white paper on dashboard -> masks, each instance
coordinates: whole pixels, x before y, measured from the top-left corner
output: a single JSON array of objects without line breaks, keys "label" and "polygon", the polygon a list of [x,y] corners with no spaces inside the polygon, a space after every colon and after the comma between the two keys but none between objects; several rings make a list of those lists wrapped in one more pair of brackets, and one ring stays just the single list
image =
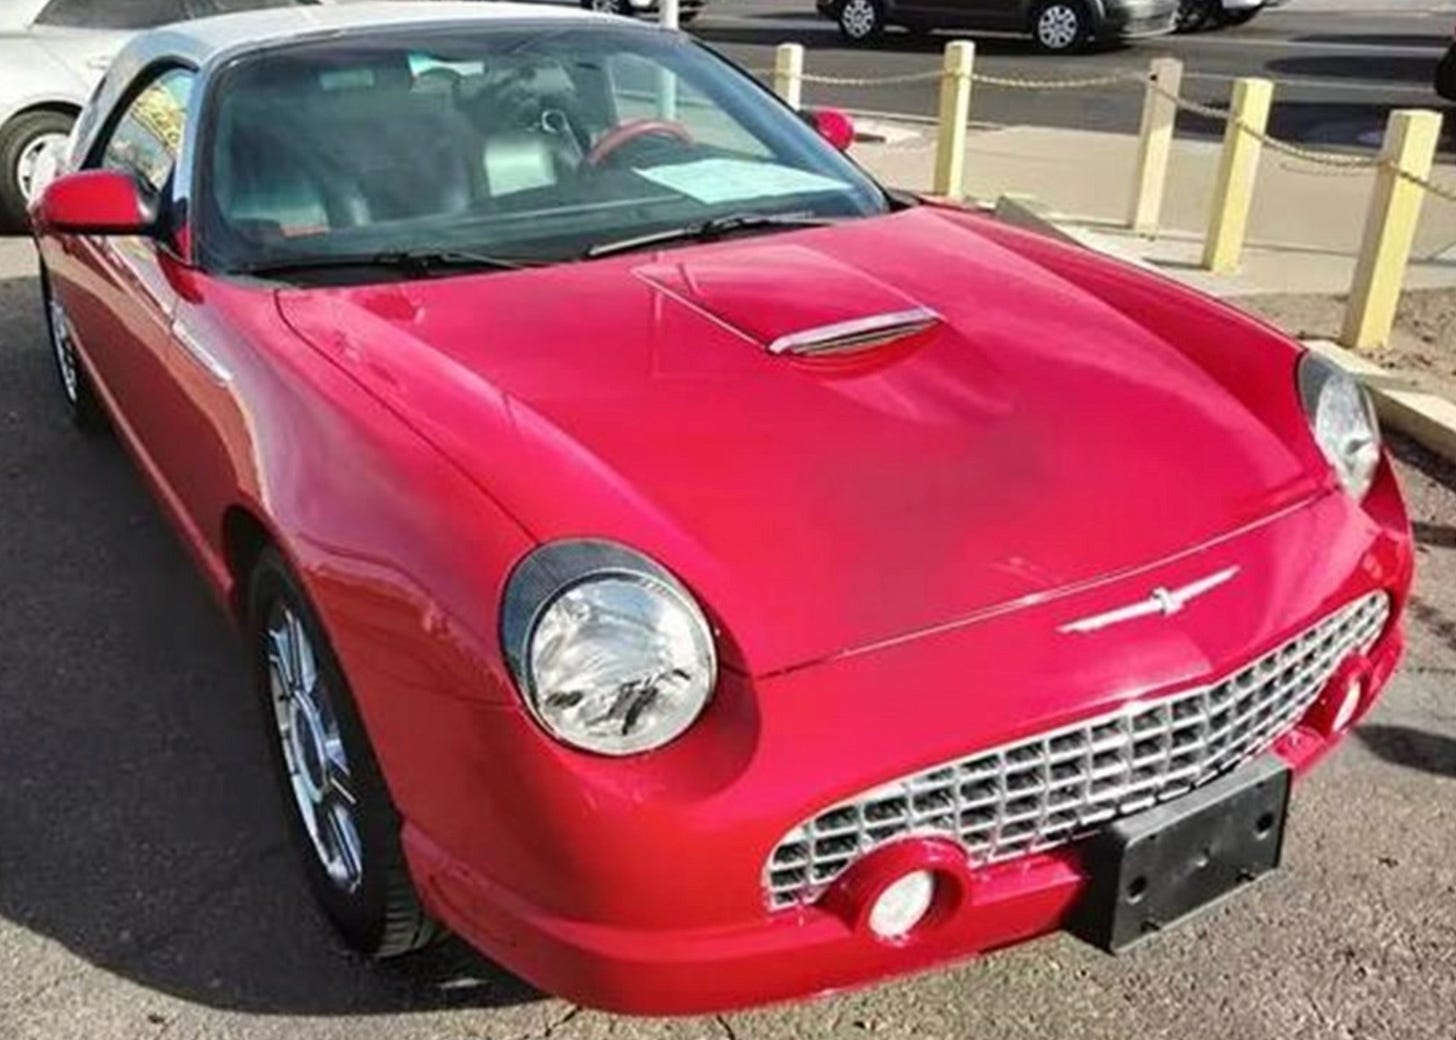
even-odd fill
[{"label": "white paper on dashboard", "polygon": [[773,163],[719,158],[635,170],[639,175],[706,205],[759,198],[831,190],[844,190],[848,185],[837,179]]}]

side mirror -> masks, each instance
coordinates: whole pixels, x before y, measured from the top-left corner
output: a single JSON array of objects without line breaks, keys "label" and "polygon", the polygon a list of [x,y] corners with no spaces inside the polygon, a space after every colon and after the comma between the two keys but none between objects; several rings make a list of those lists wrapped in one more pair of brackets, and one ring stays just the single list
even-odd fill
[{"label": "side mirror", "polygon": [[32,221],[38,229],[69,234],[98,235],[150,235],[155,227],[155,216],[143,199],[131,175],[112,170],[87,170],[64,176],[53,181],[46,187],[32,209]]},{"label": "side mirror", "polygon": [[842,110],[835,108],[821,108],[813,110],[808,113],[811,123],[819,134],[839,151],[847,152],[855,140],[855,129],[852,119]]}]

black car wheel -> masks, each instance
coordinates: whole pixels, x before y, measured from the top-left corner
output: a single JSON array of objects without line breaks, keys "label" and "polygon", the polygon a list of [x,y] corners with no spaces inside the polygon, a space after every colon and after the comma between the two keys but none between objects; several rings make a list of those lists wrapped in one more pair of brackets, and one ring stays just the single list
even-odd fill
[{"label": "black car wheel", "polygon": [[854,44],[862,44],[873,41],[883,33],[885,26],[884,10],[880,0],[844,0],[840,7],[837,20],[840,33],[847,42]]},{"label": "black car wheel", "polygon": [[261,553],[249,586],[248,636],[254,667],[254,684],[289,830],[315,897],[348,943],[369,957],[388,957],[426,946],[438,933],[437,925],[424,913],[406,867],[399,836],[400,821],[387,790],[346,681],[321,624],[304,591],[279,554],[270,548]]},{"label": "black car wheel", "polygon": [[47,165],[64,149],[74,122],[74,116],[63,112],[43,110],[25,113],[10,120],[0,131],[0,221],[5,229],[20,230],[28,225],[27,206],[39,189],[37,179]]},{"label": "black car wheel", "polygon": [[1456,47],[1453,47],[1439,64],[1435,76],[1434,85],[1437,92],[1440,96],[1448,100],[1456,101]]},{"label": "black car wheel", "polygon": [[634,12],[629,0],[580,0],[580,4],[583,9],[594,11],[599,13],[612,14],[629,17],[633,16]]},{"label": "black car wheel", "polygon": [[1220,11],[1220,19],[1222,24],[1235,27],[1247,24],[1262,12],[1262,8],[1257,7],[1231,11]]},{"label": "black car wheel", "polygon": [[1086,6],[1077,0],[1045,0],[1034,9],[1031,27],[1033,40],[1038,49],[1050,53],[1066,53],[1084,49],[1093,37],[1093,26],[1091,16]]},{"label": "black car wheel", "polygon": [[1180,0],[1175,25],[1177,33],[1195,33],[1209,27],[1222,12],[1221,0]]},{"label": "black car wheel", "polygon": [[74,427],[86,434],[99,434],[107,429],[107,419],[76,348],[73,329],[65,307],[54,294],[47,273],[42,268],[40,281],[47,333],[67,416]]}]

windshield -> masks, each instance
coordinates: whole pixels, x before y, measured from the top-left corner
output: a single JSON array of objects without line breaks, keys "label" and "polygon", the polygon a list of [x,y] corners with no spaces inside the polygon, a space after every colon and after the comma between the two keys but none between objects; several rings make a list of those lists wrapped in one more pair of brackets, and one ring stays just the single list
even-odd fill
[{"label": "windshield", "polygon": [[[203,160],[199,241],[208,265],[225,270],[259,269],[295,261],[367,256],[384,252],[462,250],[523,262],[565,260],[629,239],[725,217],[851,218],[884,212],[886,198],[873,182],[754,82],[688,39],[646,28],[537,25],[440,30],[410,29],[287,47],[240,59],[226,70],[215,87]],[[751,218],[733,227],[761,226]]]}]

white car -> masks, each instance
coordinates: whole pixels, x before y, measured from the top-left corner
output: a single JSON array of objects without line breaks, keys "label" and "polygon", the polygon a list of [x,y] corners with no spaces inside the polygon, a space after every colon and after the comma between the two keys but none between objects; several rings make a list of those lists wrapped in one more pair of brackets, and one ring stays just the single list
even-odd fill
[{"label": "white car", "polygon": [[114,57],[135,31],[171,22],[246,9],[316,3],[320,0],[0,0],[0,151],[0,226],[14,230],[24,225],[27,204],[64,155],[70,131],[78,113]]}]

